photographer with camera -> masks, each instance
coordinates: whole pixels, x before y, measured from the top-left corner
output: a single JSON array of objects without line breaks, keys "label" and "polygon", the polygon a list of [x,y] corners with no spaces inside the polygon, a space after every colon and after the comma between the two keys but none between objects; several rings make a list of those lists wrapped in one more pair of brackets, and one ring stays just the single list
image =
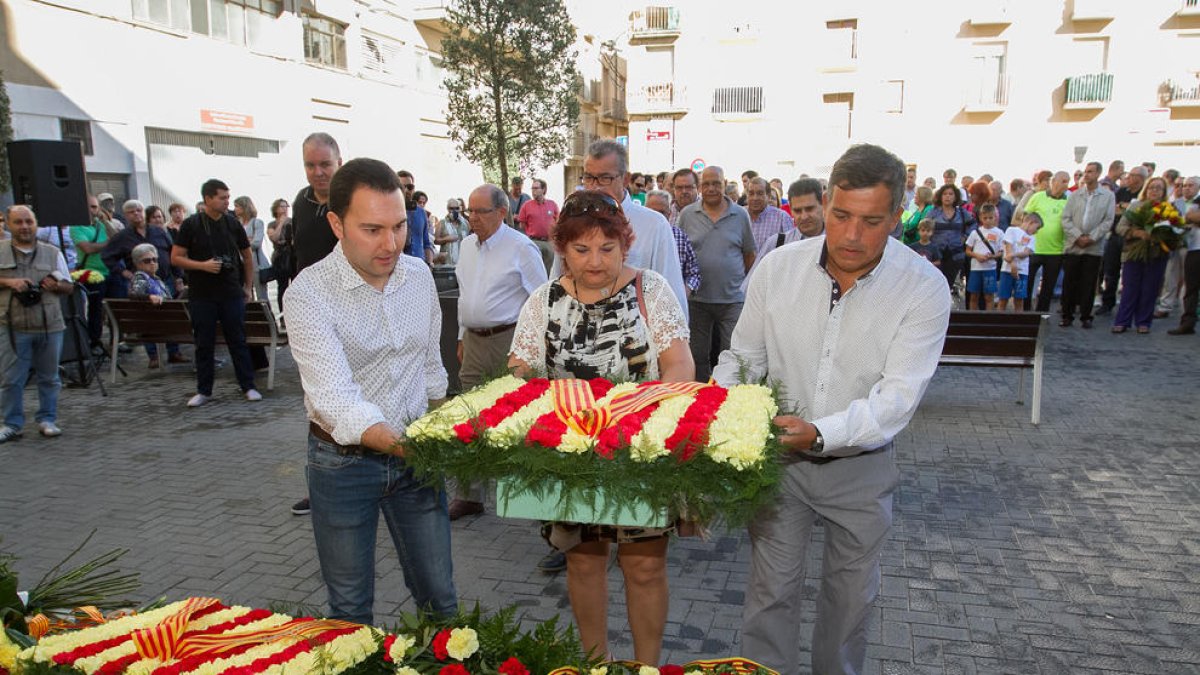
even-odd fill
[{"label": "photographer with camera", "polygon": [[183,222],[171,252],[171,263],[188,273],[188,306],[194,334],[197,392],[186,405],[197,408],[212,399],[216,323],[220,321],[239,385],[247,401],[260,401],[262,397],[255,387],[254,372],[244,333],[245,303],[253,298],[253,284],[256,272],[249,242],[242,226],[229,211],[230,191],[221,180],[211,179],[202,184],[203,209]]},{"label": "photographer with camera", "polygon": [[65,259],[57,247],[37,240],[37,222],[34,213],[27,206],[15,205],[7,209],[7,227],[12,239],[0,241],[0,334],[0,372],[3,376],[0,405],[4,418],[0,431],[0,444],[21,437],[25,420],[23,396],[31,367],[37,372],[39,407],[35,418],[42,436],[57,437],[62,433],[56,424],[57,402],[61,386],[58,370],[65,326],[59,295],[69,295],[73,289]]}]

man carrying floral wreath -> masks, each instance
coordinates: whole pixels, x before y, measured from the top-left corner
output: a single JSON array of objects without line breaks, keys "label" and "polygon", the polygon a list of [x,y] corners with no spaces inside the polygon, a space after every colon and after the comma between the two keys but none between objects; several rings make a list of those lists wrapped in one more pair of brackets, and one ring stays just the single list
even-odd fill
[{"label": "man carrying floral wreath", "polygon": [[299,368],[310,426],[307,477],[318,556],[329,599],[329,617],[367,624],[373,623],[375,540],[381,510],[397,550],[407,587],[418,608],[446,618],[458,609],[452,571],[449,521],[445,493],[418,482],[404,461],[401,441],[407,425],[446,395],[447,377],[440,356],[441,313],[431,272],[420,259],[402,255],[407,237],[405,201],[397,174],[381,161],[359,158],[344,164],[330,183],[328,221],[339,242],[328,256],[304,269],[286,291],[291,349]]},{"label": "man carrying floral wreath", "polygon": [[951,303],[947,285],[938,270],[890,235],[903,212],[905,164],[881,146],[859,145],[851,147],[833,166],[825,208],[825,235],[785,245],[766,257],[751,278],[743,310],[732,337],[731,348],[723,353],[712,377],[723,386],[737,385],[740,377],[782,383],[784,401],[795,413],[775,418],[784,446],[792,450],[776,505],[758,515],[750,527],[752,555],[742,631],[742,654],[785,675],[800,673],[800,603],[804,584],[806,552],[813,525],[819,517],[825,524],[824,558],[812,647],[812,671],[824,675],[862,673],[869,611],[881,582],[879,555],[892,521],[892,495],[899,478],[891,442],[910,420],[937,365],[948,323]]}]

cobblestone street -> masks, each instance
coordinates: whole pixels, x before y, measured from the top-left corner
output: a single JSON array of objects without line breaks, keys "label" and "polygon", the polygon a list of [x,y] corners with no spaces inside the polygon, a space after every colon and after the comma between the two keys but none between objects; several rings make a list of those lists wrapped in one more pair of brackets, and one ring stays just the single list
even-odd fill
[{"label": "cobblestone street", "polygon": [[[1197,413],[1200,338],[1166,336],[1175,319],[1167,319],[1148,336],[1051,327],[1041,426],[1029,424],[1029,406],[1015,406],[1016,370],[950,368],[939,371],[914,421],[896,442],[903,479],[895,501],[895,527],[883,555],[883,584],[869,633],[870,673],[1200,673],[1200,420]],[[301,604],[320,609],[325,601],[308,518],[292,516],[288,507],[304,494],[304,415],[298,375],[284,348],[275,387],[261,403],[245,403],[238,394],[231,367],[219,369],[215,403],[193,410],[183,405],[195,389],[191,371],[148,372],[140,349],[122,359],[129,372],[102,397],[97,388],[63,390],[59,420],[65,435],[55,440],[40,439],[31,421],[21,441],[0,446],[0,548],[20,556],[17,566],[26,587],[96,528],[89,555],[120,546],[131,550],[119,566],[142,574],[142,599],[206,594],[245,605]],[[665,658],[672,662],[737,653],[750,546],[743,530],[673,542],[669,555],[671,599]],[[516,602],[530,620],[569,614],[564,576],[543,576],[534,566],[547,550],[533,523],[500,519],[490,513],[454,524],[455,581],[463,602],[495,607]],[[381,528],[375,621],[386,624],[411,608],[390,542]],[[632,657],[620,573],[610,570],[610,628],[617,657]],[[808,645],[816,586],[810,577],[800,643]],[[30,386],[26,405],[31,417],[37,401]]]}]

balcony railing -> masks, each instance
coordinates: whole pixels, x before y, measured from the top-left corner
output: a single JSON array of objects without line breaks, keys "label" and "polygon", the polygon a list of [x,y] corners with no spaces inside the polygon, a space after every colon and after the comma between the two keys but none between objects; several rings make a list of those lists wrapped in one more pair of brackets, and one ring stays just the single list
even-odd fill
[{"label": "balcony railing", "polygon": [[594,134],[577,129],[573,138],[572,152],[573,156],[581,157],[585,155],[590,145],[596,138]]},{"label": "balcony railing", "polygon": [[669,36],[679,33],[679,12],[677,8],[668,6],[650,6],[633,11],[629,18],[629,30],[633,39],[660,36]]},{"label": "balcony railing", "polygon": [[1000,76],[982,80],[965,90],[964,105],[964,110],[968,112],[1001,112],[1007,108],[1011,83],[1009,76]]},{"label": "balcony railing", "polygon": [[589,79],[582,79],[580,82],[580,88],[579,95],[581,100],[588,103],[598,103],[602,98],[602,84],[599,80]]},{"label": "balcony railing", "polygon": [[714,90],[711,112],[716,115],[762,114],[764,108],[764,89],[760,86],[721,87]]},{"label": "balcony railing", "polygon": [[684,107],[684,98],[685,88],[677,86],[673,83],[668,82],[643,85],[633,90],[632,95],[629,101],[631,112],[662,112],[680,109]]},{"label": "balcony railing", "polygon": [[1168,106],[1200,106],[1200,78],[1194,81],[1185,83],[1178,83],[1171,80],[1165,81],[1160,87],[1160,92]]},{"label": "balcony railing", "polygon": [[603,115],[611,119],[618,120],[628,120],[628,114],[625,100],[613,98],[607,101],[603,110]]},{"label": "balcony railing", "polygon": [[1114,76],[1109,73],[1097,73],[1070,77],[1066,79],[1066,93],[1064,103],[1067,107],[1099,107],[1111,101]]},{"label": "balcony railing", "polygon": [[1200,0],[1182,0],[1181,6],[1177,13],[1180,16],[1187,16],[1191,17],[1200,16]]},{"label": "balcony railing", "polygon": [[1009,12],[1009,0],[977,0],[970,5],[969,23],[978,26],[987,25],[1003,25],[1012,23],[1012,17]]},{"label": "balcony railing", "polygon": [[1118,2],[1114,0],[1073,0],[1073,6],[1071,18],[1075,21],[1096,21],[1113,19],[1117,13]]}]

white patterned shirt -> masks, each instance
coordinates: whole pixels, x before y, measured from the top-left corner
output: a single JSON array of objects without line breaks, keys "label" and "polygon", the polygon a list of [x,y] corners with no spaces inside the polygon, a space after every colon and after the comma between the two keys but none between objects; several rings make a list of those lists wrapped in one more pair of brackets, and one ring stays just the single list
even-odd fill
[{"label": "white patterned shirt", "polygon": [[532,292],[547,281],[547,274],[538,248],[526,235],[512,228],[502,227],[481,243],[476,234],[471,234],[463,241],[455,271],[459,289],[458,312],[459,334],[460,339],[466,329],[486,329],[516,323],[522,307]]},{"label": "white patterned shirt", "polygon": [[381,421],[402,434],[409,423],[426,412],[428,401],[445,397],[448,383],[440,352],[442,316],[432,274],[422,260],[402,255],[382,292],[369,285],[347,261],[340,241],[328,256],[302,270],[285,293],[290,347],[300,372],[307,417],[328,432],[340,445],[358,445],[365,430]]},{"label": "white patterned shirt", "polygon": [[824,456],[848,456],[882,447],[893,439],[910,421],[937,366],[948,324],[951,302],[948,288],[940,271],[897,240],[889,237],[882,260],[872,271],[862,277],[831,306],[833,281],[822,265],[824,235],[783,246],[766,256],[751,279],[741,315],[732,336],[731,348],[722,354],[712,376],[722,386],[736,385],[743,364],[752,383],[764,378],[782,383],[784,403],[818,428],[825,442]]}]

